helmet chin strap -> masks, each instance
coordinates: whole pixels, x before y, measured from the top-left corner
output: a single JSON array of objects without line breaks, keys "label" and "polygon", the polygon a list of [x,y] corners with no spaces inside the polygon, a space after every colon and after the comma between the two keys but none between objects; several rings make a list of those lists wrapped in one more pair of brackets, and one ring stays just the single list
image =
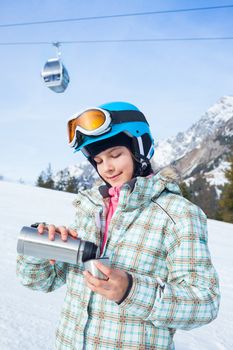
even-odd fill
[{"label": "helmet chin strap", "polygon": [[134,157],[135,165],[134,177],[141,176],[143,176],[145,171],[146,171],[147,168],[150,164],[149,160],[146,158],[144,159],[140,158],[140,162],[138,158]]},{"label": "helmet chin strap", "polygon": [[144,161],[141,163],[141,167],[143,171],[147,168],[148,163]]}]

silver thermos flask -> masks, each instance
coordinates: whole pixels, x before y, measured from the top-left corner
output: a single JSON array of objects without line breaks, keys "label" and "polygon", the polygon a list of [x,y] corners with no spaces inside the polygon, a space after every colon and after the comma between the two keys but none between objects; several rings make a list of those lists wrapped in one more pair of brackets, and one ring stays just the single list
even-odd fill
[{"label": "silver thermos flask", "polygon": [[79,238],[74,238],[68,236],[67,241],[63,241],[58,235],[53,241],[49,240],[47,234],[39,234],[37,229],[35,228],[24,226],[21,230],[18,238],[17,247],[17,251],[19,255],[26,255],[44,259],[53,259],[64,262],[75,264],[82,262],[83,263],[88,260],[95,259],[97,254],[97,247],[94,243],[87,241],[82,240]]}]

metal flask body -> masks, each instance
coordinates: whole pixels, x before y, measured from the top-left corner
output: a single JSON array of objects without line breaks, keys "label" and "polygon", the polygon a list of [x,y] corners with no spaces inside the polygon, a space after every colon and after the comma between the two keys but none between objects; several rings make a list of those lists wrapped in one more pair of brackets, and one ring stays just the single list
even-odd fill
[{"label": "metal flask body", "polygon": [[97,247],[95,244],[87,241],[84,241],[79,238],[73,238],[68,235],[67,241],[64,241],[57,235],[53,241],[48,239],[48,234],[39,234],[37,229],[35,228],[24,226],[21,230],[18,238],[17,247],[17,251],[19,255],[25,255],[43,259],[53,259],[64,262],[75,264],[86,261],[92,259],[96,257]]}]

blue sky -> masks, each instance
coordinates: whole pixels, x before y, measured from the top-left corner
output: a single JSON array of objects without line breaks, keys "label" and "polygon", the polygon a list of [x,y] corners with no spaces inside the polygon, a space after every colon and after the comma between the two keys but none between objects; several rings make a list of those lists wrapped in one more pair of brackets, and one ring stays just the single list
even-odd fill
[{"label": "blue sky", "polygon": [[[149,43],[69,44],[61,46],[62,58],[71,76],[71,83],[64,94],[55,94],[44,86],[40,77],[40,72],[47,59],[55,56],[55,48],[51,45],[17,46],[0,46],[1,65],[0,104],[0,174],[11,179],[22,179],[33,183],[41,171],[47,168],[49,162],[55,171],[83,160],[83,156],[72,153],[67,144],[66,120],[77,111],[88,106],[96,106],[106,102],[119,100],[131,102],[139,107],[146,115],[156,140],[169,137],[185,130],[201,117],[203,113],[223,95],[233,95],[233,40],[208,42],[159,42]],[[233,36],[233,8],[208,11],[144,16],[29,26],[0,28],[0,42],[47,41],[122,39],[223,36]],[[231,5],[233,1],[204,1],[98,0],[86,1],[74,0],[0,1],[0,24],[106,15],[111,14],[223,5]]]}]

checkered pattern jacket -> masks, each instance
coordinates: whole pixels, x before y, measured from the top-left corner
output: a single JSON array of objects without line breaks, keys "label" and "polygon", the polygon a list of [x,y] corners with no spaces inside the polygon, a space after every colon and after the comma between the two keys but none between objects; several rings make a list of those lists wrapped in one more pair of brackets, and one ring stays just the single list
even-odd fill
[{"label": "checkered pattern jacket", "polygon": [[[23,285],[35,290],[50,292],[66,283],[67,291],[56,336],[55,349],[60,350],[87,350],[112,349],[163,350],[174,349],[173,337],[177,328],[187,330],[207,324],[216,318],[219,305],[219,293],[218,278],[212,264],[207,244],[207,236],[206,217],[199,207],[195,206],[181,196],[179,188],[175,183],[170,170],[148,178],[138,177],[133,189],[127,184],[123,185],[120,194],[118,206],[109,225],[108,238],[105,255],[110,257],[112,267],[124,270],[132,275],[133,285],[126,299],[119,305],[91,291],[84,283],[83,266],[58,262],[53,266],[47,261],[29,257],[19,256],[17,262],[17,273]],[[105,218],[104,199],[96,187],[79,193],[75,201],[76,217],[74,225],[80,237],[100,245],[103,229],[100,227]]]}]

